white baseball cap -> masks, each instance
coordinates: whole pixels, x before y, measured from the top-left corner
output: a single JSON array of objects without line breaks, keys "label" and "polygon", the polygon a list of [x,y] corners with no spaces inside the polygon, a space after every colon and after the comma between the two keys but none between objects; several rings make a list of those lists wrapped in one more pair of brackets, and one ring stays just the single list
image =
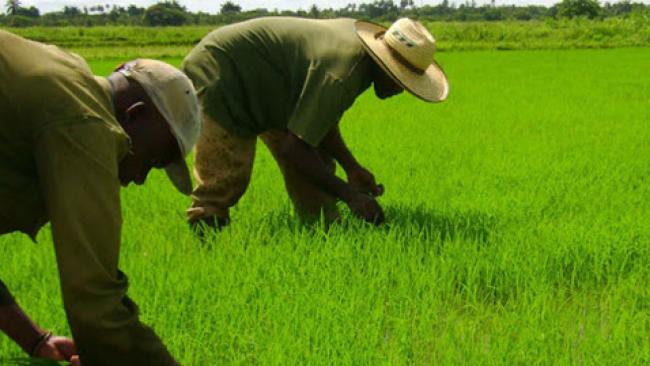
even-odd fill
[{"label": "white baseball cap", "polygon": [[123,65],[118,71],[128,78],[137,81],[143,88],[158,110],[169,125],[172,133],[177,140],[181,156],[165,167],[166,173],[176,188],[182,193],[188,195],[192,193],[192,183],[189,171],[185,162],[185,158],[193,148],[200,134],[202,122],[199,104],[196,92],[190,79],[178,69],[164,62],[148,59],[137,59]]}]

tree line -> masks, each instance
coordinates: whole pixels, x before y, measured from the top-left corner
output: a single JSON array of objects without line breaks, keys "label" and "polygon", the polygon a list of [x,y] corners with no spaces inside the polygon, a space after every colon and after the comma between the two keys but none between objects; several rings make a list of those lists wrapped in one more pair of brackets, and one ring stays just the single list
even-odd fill
[{"label": "tree line", "polygon": [[222,3],[218,15],[204,12],[192,12],[174,0],[165,0],[146,8],[132,5],[126,7],[108,4],[83,7],[65,6],[61,11],[42,14],[35,6],[24,7],[20,0],[7,0],[5,6],[6,13],[0,16],[0,25],[14,27],[41,26],[85,26],[108,25],[159,26],[201,25],[221,25],[263,16],[294,16],[324,19],[340,17],[349,17],[380,22],[389,22],[404,16],[427,21],[493,21],[516,20],[522,21],[582,17],[594,19],[638,17],[650,21],[650,5],[625,0],[613,3],[601,3],[597,0],[563,0],[550,7],[535,5],[522,6],[508,5],[496,5],[494,0],[489,4],[477,5],[475,0],[467,0],[459,4],[445,0],[436,5],[427,5],[417,6],[413,0],[376,0],[358,5],[350,4],[342,8],[321,8],[315,4],[306,10],[279,10],[257,9],[244,11],[240,5],[232,1]]}]

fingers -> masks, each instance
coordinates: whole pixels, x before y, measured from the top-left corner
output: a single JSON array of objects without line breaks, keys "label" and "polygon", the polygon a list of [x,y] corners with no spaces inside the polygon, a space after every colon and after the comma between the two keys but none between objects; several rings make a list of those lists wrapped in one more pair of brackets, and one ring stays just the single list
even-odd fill
[{"label": "fingers", "polygon": [[62,337],[52,337],[53,344],[61,355],[63,356],[63,359],[68,360],[73,356],[77,354],[77,350],[74,341],[68,338]]},{"label": "fingers", "polygon": [[382,196],[384,193],[384,188],[383,184],[378,184],[373,187],[373,195],[376,197]]},{"label": "fingers", "polygon": [[193,207],[186,210],[187,215],[190,222],[195,221],[202,218],[206,216],[205,208],[201,207]]},{"label": "fingers", "polygon": [[66,359],[60,351],[57,346],[56,342],[66,338],[59,337],[55,337],[49,336],[44,343],[40,343],[33,352],[33,356],[35,357],[53,360],[62,361]]},{"label": "fingers", "polygon": [[377,226],[381,225],[385,220],[385,218],[383,210],[376,201],[373,200],[371,205],[373,206],[369,211],[369,216],[366,217],[366,221],[373,224]]},{"label": "fingers", "polygon": [[384,213],[381,207],[378,203],[372,196],[364,194],[359,194],[355,200],[349,203],[349,205],[353,213],[367,222],[371,223],[375,225],[381,225],[385,220]]},{"label": "fingers", "polygon": [[79,356],[75,355],[76,356],[72,356],[70,360],[70,366],[81,366],[81,362]]}]

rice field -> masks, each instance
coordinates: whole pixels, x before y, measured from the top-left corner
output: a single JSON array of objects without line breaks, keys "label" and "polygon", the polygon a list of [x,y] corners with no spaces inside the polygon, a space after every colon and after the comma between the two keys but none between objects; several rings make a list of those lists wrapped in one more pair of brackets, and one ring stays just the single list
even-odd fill
[{"label": "rice field", "polygon": [[[341,121],[343,135],[358,158],[387,187],[380,201],[387,213],[387,224],[378,228],[365,225],[345,212],[343,221],[330,227],[301,225],[294,216],[279,171],[264,145],[260,143],[250,189],[232,212],[232,225],[202,242],[193,236],[183,218],[188,199],[176,193],[161,172],[152,172],[146,185],[122,190],[124,223],[121,268],[130,276],[130,294],[141,307],[143,320],[154,328],[183,365],[449,365],[552,365],[640,365],[650,363],[650,100],[649,48],[636,49],[442,52],[438,56],[452,83],[449,101],[431,106],[405,94],[382,102],[369,92],[361,96]],[[19,235],[0,236],[0,275],[26,310],[44,327],[69,335],[63,311],[49,229],[41,231],[38,245]],[[0,366],[25,356],[4,336],[0,334]],[[96,74],[106,75],[122,60],[90,59]],[[180,57],[166,60],[179,65]]]}]

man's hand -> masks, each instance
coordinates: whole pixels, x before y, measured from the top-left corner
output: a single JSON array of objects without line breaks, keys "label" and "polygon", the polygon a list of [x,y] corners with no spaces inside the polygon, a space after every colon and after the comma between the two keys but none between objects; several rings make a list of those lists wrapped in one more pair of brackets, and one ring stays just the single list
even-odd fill
[{"label": "man's hand", "polygon": [[230,221],[229,218],[220,218],[213,214],[209,215],[204,207],[192,207],[186,211],[191,229],[202,239],[203,239],[208,231],[215,230],[219,230],[228,225]]},{"label": "man's hand", "polygon": [[355,215],[374,225],[381,225],[385,220],[384,212],[381,207],[373,197],[364,193],[356,193],[349,199],[345,201]]},{"label": "man's hand", "polygon": [[346,173],[349,185],[355,190],[364,193],[369,194],[375,197],[381,196],[384,192],[384,188],[382,184],[377,185],[374,175],[369,171],[361,167],[359,167]]},{"label": "man's hand", "polygon": [[65,337],[57,336],[52,336],[37,349],[34,352],[33,356],[35,357],[59,361],[67,361],[77,354],[76,346],[73,340]]}]

